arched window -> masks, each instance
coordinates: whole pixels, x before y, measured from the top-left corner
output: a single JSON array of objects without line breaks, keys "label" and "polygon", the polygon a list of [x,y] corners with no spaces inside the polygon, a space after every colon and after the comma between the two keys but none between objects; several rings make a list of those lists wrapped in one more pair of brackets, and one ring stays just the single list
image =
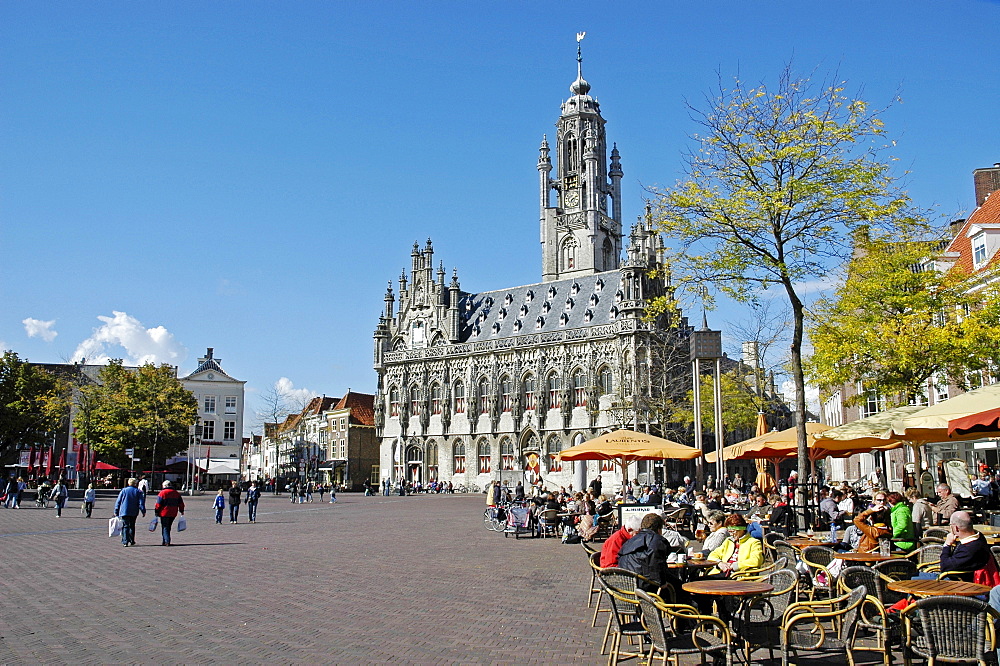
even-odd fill
[{"label": "arched window", "polygon": [[524,410],[536,410],[536,386],[534,376],[529,374],[524,379],[522,383],[524,398]]},{"label": "arched window", "polygon": [[562,245],[561,259],[562,263],[561,269],[565,270],[570,270],[575,268],[576,264],[576,256],[578,247],[578,243],[574,236],[570,236],[565,239]]},{"label": "arched window", "polygon": [[607,271],[615,269],[614,260],[614,252],[613,245],[610,240],[606,238],[603,243],[602,252],[603,270]]},{"label": "arched window", "polygon": [[501,379],[500,386],[502,410],[509,413],[512,409],[513,399],[513,385],[509,377],[506,376]]},{"label": "arched window", "polygon": [[389,391],[389,402],[390,416],[397,417],[399,416],[400,408],[400,397],[398,387],[392,386]]},{"label": "arched window", "polygon": [[439,467],[438,462],[438,447],[436,443],[432,441],[427,444],[426,454],[425,458],[428,468],[428,481],[436,481],[438,478]]},{"label": "arched window", "polygon": [[489,442],[485,440],[480,440],[478,447],[479,473],[487,473],[491,472],[491,451]]},{"label": "arched window", "polygon": [[557,373],[552,373],[548,379],[549,408],[557,408],[561,406],[561,383]]},{"label": "arched window", "polygon": [[420,414],[420,392],[418,386],[415,384],[410,387],[410,402],[411,406],[410,415],[414,416]]},{"label": "arched window", "polygon": [[479,389],[478,393],[479,401],[479,414],[487,414],[489,410],[489,385],[487,379],[484,378],[479,381]]},{"label": "arched window", "polygon": [[465,446],[463,442],[459,441],[455,443],[453,450],[454,473],[459,474],[465,473],[466,469],[466,457]]},{"label": "arched window", "polygon": [[455,382],[454,390],[455,412],[458,413],[463,413],[466,411],[464,383],[460,380]]},{"label": "arched window", "polygon": [[574,134],[569,134],[565,142],[565,163],[567,171],[575,171],[577,168],[577,140]]},{"label": "arched window", "polygon": [[442,410],[441,402],[442,392],[440,384],[436,383],[432,385],[431,392],[431,400],[432,414],[441,414]]},{"label": "arched window", "polygon": [[586,377],[582,370],[579,369],[575,371],[573,378],[574,400],[574,406],[579,407],[586,406],[587,402],[586,389]]},{"label": "arched window", "polygon": [[613,393],[613,377],[611,369],[605,365],[599,372],[599,380],[602,394],[606,395]]},{"label": "arched window", "polygon": [[501,470],[510,471],[515,469],[515,457],[513,444],[510,439],[505,437],[500,443],[501,463]]},{"label": "arched window", "polygon": [[561,450],[561,443],[558,437],[552,434],[547,441],[546,446],[546,451],[548,459],[550,472],[562,472],[562,463],[558,456]]}]

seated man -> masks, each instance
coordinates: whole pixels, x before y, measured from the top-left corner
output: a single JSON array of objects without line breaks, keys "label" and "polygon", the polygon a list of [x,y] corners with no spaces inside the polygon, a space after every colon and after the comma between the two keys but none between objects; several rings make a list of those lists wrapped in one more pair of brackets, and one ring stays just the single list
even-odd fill
[{"label": "seated man", "polygon": [[638,532],[642,521],[642,517],[634,513],[628,513],[624,519],[624,525],[605,541],[601,552],[600,563],[600,567],[605,568],[618,566],[619,552],[622,546]]},{"label": "seated man", "polygon": [[639,531],[622,546],[618,555],[618,567],[639,574],[656,583],[650,591],[656,591],[659,585],[669,581],[667,565],[667,556],[677,550],[661,535],[664,525],[663,518],[655,513],[649,513],[642,518]]},{"label": "seated man", "polygon": [[983,534],[976,532],[973,528],[973,519],[967,511],[954,511],[949,520],[951,531],[945,540],[940,559],[940,572],[962,572],[954,577],[971,582],[975,571],[985,568],[988,560],[992,557],[989,546]]},{"label": "seated man", "polygon": [[949,485],[942,483],[937,486],[937,491],[940,498],[938,502],[931,506],[931,511],[934,517],[934,525],[950,524],[949,520],[951,515],[961,507],[958,498],[953,494]]}]

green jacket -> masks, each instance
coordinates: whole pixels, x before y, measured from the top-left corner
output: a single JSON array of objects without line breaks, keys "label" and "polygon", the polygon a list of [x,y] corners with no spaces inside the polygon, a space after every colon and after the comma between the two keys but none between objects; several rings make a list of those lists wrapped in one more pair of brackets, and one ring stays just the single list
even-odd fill
[{"label": "green jacket", "polygon": [[915,535],[910,506],[904,501],[901,501],[891,508],[892,541],[896,547],[905,550],[909,550],[913,548],[915,544]]}]

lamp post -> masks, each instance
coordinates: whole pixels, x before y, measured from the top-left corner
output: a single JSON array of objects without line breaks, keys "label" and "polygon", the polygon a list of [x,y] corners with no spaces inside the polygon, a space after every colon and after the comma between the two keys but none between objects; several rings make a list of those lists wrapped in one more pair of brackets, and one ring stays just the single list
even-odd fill
[{"label": "lamp post", "polygon": [[[701,392],[700,379],[701,361],[715,360],[713,376],[714,384],[713,402],[715,421],[715,433],[717,457],[716,472],[719,485],[724,474],[722,412],[721,405],[721,373],[722,339],[721,331],[709,330],[706,318],[703,314],[703,328],[692,332],[690,338],[690,357],[692,362],[694,405],[695,448],[704,451],[701,421]],[[697,483],[699,487],[703,485],[705,472],[703,459],[698,457],[696,471]]]}]

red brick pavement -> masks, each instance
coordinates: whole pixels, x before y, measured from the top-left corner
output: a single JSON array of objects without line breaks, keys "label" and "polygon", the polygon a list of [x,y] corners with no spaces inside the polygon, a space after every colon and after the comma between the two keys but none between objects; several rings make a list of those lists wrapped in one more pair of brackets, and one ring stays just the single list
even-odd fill
[{"label": "red brick pavement", "polygon": [[513,539],[483,529],[483,498],[479,495],[376,497],[340,494],[338,503],[292,505],[286,497],[263,496],[256,524],[243,523],[215,525],[211,494],[186,499],[189,530],[174,536],[174,547],[161,547],[159,532],[149,533],[140,517],[137,548],[122,548],[119,538],[106,537],[112,501],[100,499],[92,519],[82,518],[77,500],[57,520],[53,509],[0,510],[0,580],[4,581],[0,619],[0,664],[55,663],[207,663],[225,660],[246,663],[601,663],[599,630],[591,628],[585,597],[590,575],[581,546],[561,545],[558,540]]}]

